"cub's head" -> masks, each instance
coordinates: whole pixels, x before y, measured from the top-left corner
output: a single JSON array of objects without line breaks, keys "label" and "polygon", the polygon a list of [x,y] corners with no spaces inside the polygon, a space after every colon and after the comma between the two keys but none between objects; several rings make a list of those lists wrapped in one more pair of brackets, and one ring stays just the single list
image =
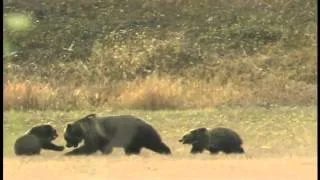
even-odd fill
[{"label": "cub's head", "polygon": [[66,147],[70,148],[71,147],[78,147],[79,143],[85,138],[84,126],[86,125],[81,121],[95,118],[96,116],[95,114],[91,114],[79,120],[74,123],[69,123],[65,129],[64,134],[64,138],[66,142]]},{"label": "cub's head", "polygon": [[198,143],[207,139],[208,135],[207,136],[208,130],[205,128],[199,128],[194,130],[193,130],[183,136],[179,141],[180,142],[183,144],[194,144]]},{"label": "cub's head", "polygon": [[55,140],[58,136],[58,134],[56,130],[53,126],[48,124],[43,124],[45,125],[38,125],[32,128],[26,133],[35,135],[41,139],[45,139],[46,140],[51,141]]}]

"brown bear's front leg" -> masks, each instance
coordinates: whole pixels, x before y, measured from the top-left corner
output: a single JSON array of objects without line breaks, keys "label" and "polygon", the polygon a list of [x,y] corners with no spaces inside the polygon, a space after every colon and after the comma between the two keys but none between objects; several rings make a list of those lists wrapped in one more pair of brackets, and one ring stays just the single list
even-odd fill
[{"label": "brown bear's front leg", "polygon": [[112,153],[113,149],[113,145],[112,147],[111,143],[106,143],[105,145],[100,148],[100,150],[103,154],[107,155],[111,153]]},{"label": "brown bear's front leg", "polygon": [[193,144],[192,146],[191,153],[193,154],[202,153],[204,150],[204,148],[199,146],[200,145]]}]

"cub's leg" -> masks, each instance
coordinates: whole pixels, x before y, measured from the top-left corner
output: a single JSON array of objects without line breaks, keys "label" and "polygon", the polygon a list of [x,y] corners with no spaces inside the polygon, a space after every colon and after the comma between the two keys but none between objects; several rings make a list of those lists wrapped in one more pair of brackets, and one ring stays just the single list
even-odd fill
[{"label": "cub's leg", "polygon": [[74,155],[89,155],[94,153],[98,150],[95,148],[91,148],[87,146],[84,145],[71,151],[66,153],[65,155],[67,156]]},{"label": "cub's leg", "polygon": [[220,150],[220,149],[212,147],[208,148],[208,149],[211,155],[212,154],[218,154]]},{"label": "cub's leg", "polygon": [[48,143],[44,143],[42,146],[43,149],[51,150],[56,151],[63,151],[64,150],[64,146],[59,146],[54,144],[50,142],[46,142]]}]

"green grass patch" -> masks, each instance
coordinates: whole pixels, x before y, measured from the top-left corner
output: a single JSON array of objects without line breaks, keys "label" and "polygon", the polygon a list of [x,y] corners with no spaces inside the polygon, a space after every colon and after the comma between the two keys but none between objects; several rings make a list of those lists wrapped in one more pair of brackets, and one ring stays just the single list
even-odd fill
[{"label": "green grass patch", "polygon": [[[57,127],[60,136],[55,142],[64,144],[62,133],[65,125],[68,122],[76,120],[90,113],[96,113],[100,115],[133,114],[140,117],[151,123],[159,132],[162,136],[164,140],[171,148],[174,155],[189,156],[190,146],[179,144],[178,139],[185,133],[191,129],[199,127],[213,127],[222,126],[231,128],[237,131],[243,137],[244,145],[248,156],[260,157],[261,156],[274,156],[299,155],[303,156],[316,155],[316,140],[317,134],[316,107],[312,106],[296,107],[292,106],[274,107],[270,108],[247,106],[249,107],[223,107],[212,109],[177,111],[147,111],[139,110],[103,111],[72,111],[68,112],[62,111],[4,111],[4,156],[13,156],[13,149],[14,140],[36,124],[41,123],[50,122]],[[117,152],[122,153],[122,150],[116,150]],[[43,151],[44,155],[49,152]]]}]

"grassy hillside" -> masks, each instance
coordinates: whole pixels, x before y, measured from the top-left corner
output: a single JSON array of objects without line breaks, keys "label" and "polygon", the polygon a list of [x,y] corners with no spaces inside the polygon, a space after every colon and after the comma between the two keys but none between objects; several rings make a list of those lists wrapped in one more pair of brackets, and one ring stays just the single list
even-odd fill
[{"label": "grassy hillside", "polygon": [[111,108],[155,109],[180,109],[213,107],[223,105],[243,105],[254,104],[263,105],[280,104],[308,105],[316,103],[316,30],[316,0],[296,1],[280,1],[276,0],[258,1],[224,1],[220,0],[180,1],[157,1],[135,0],[127,1],[95,0],[91,1],[83,0],[28,1],[18,0],[11,0],[4,3],[5,18],[12,13],[23,13],[31,19],[30,28],[25,31],[11,30],[5,20],[5,95],[5,110],[36,109],[80,110],[100,107]]}]

